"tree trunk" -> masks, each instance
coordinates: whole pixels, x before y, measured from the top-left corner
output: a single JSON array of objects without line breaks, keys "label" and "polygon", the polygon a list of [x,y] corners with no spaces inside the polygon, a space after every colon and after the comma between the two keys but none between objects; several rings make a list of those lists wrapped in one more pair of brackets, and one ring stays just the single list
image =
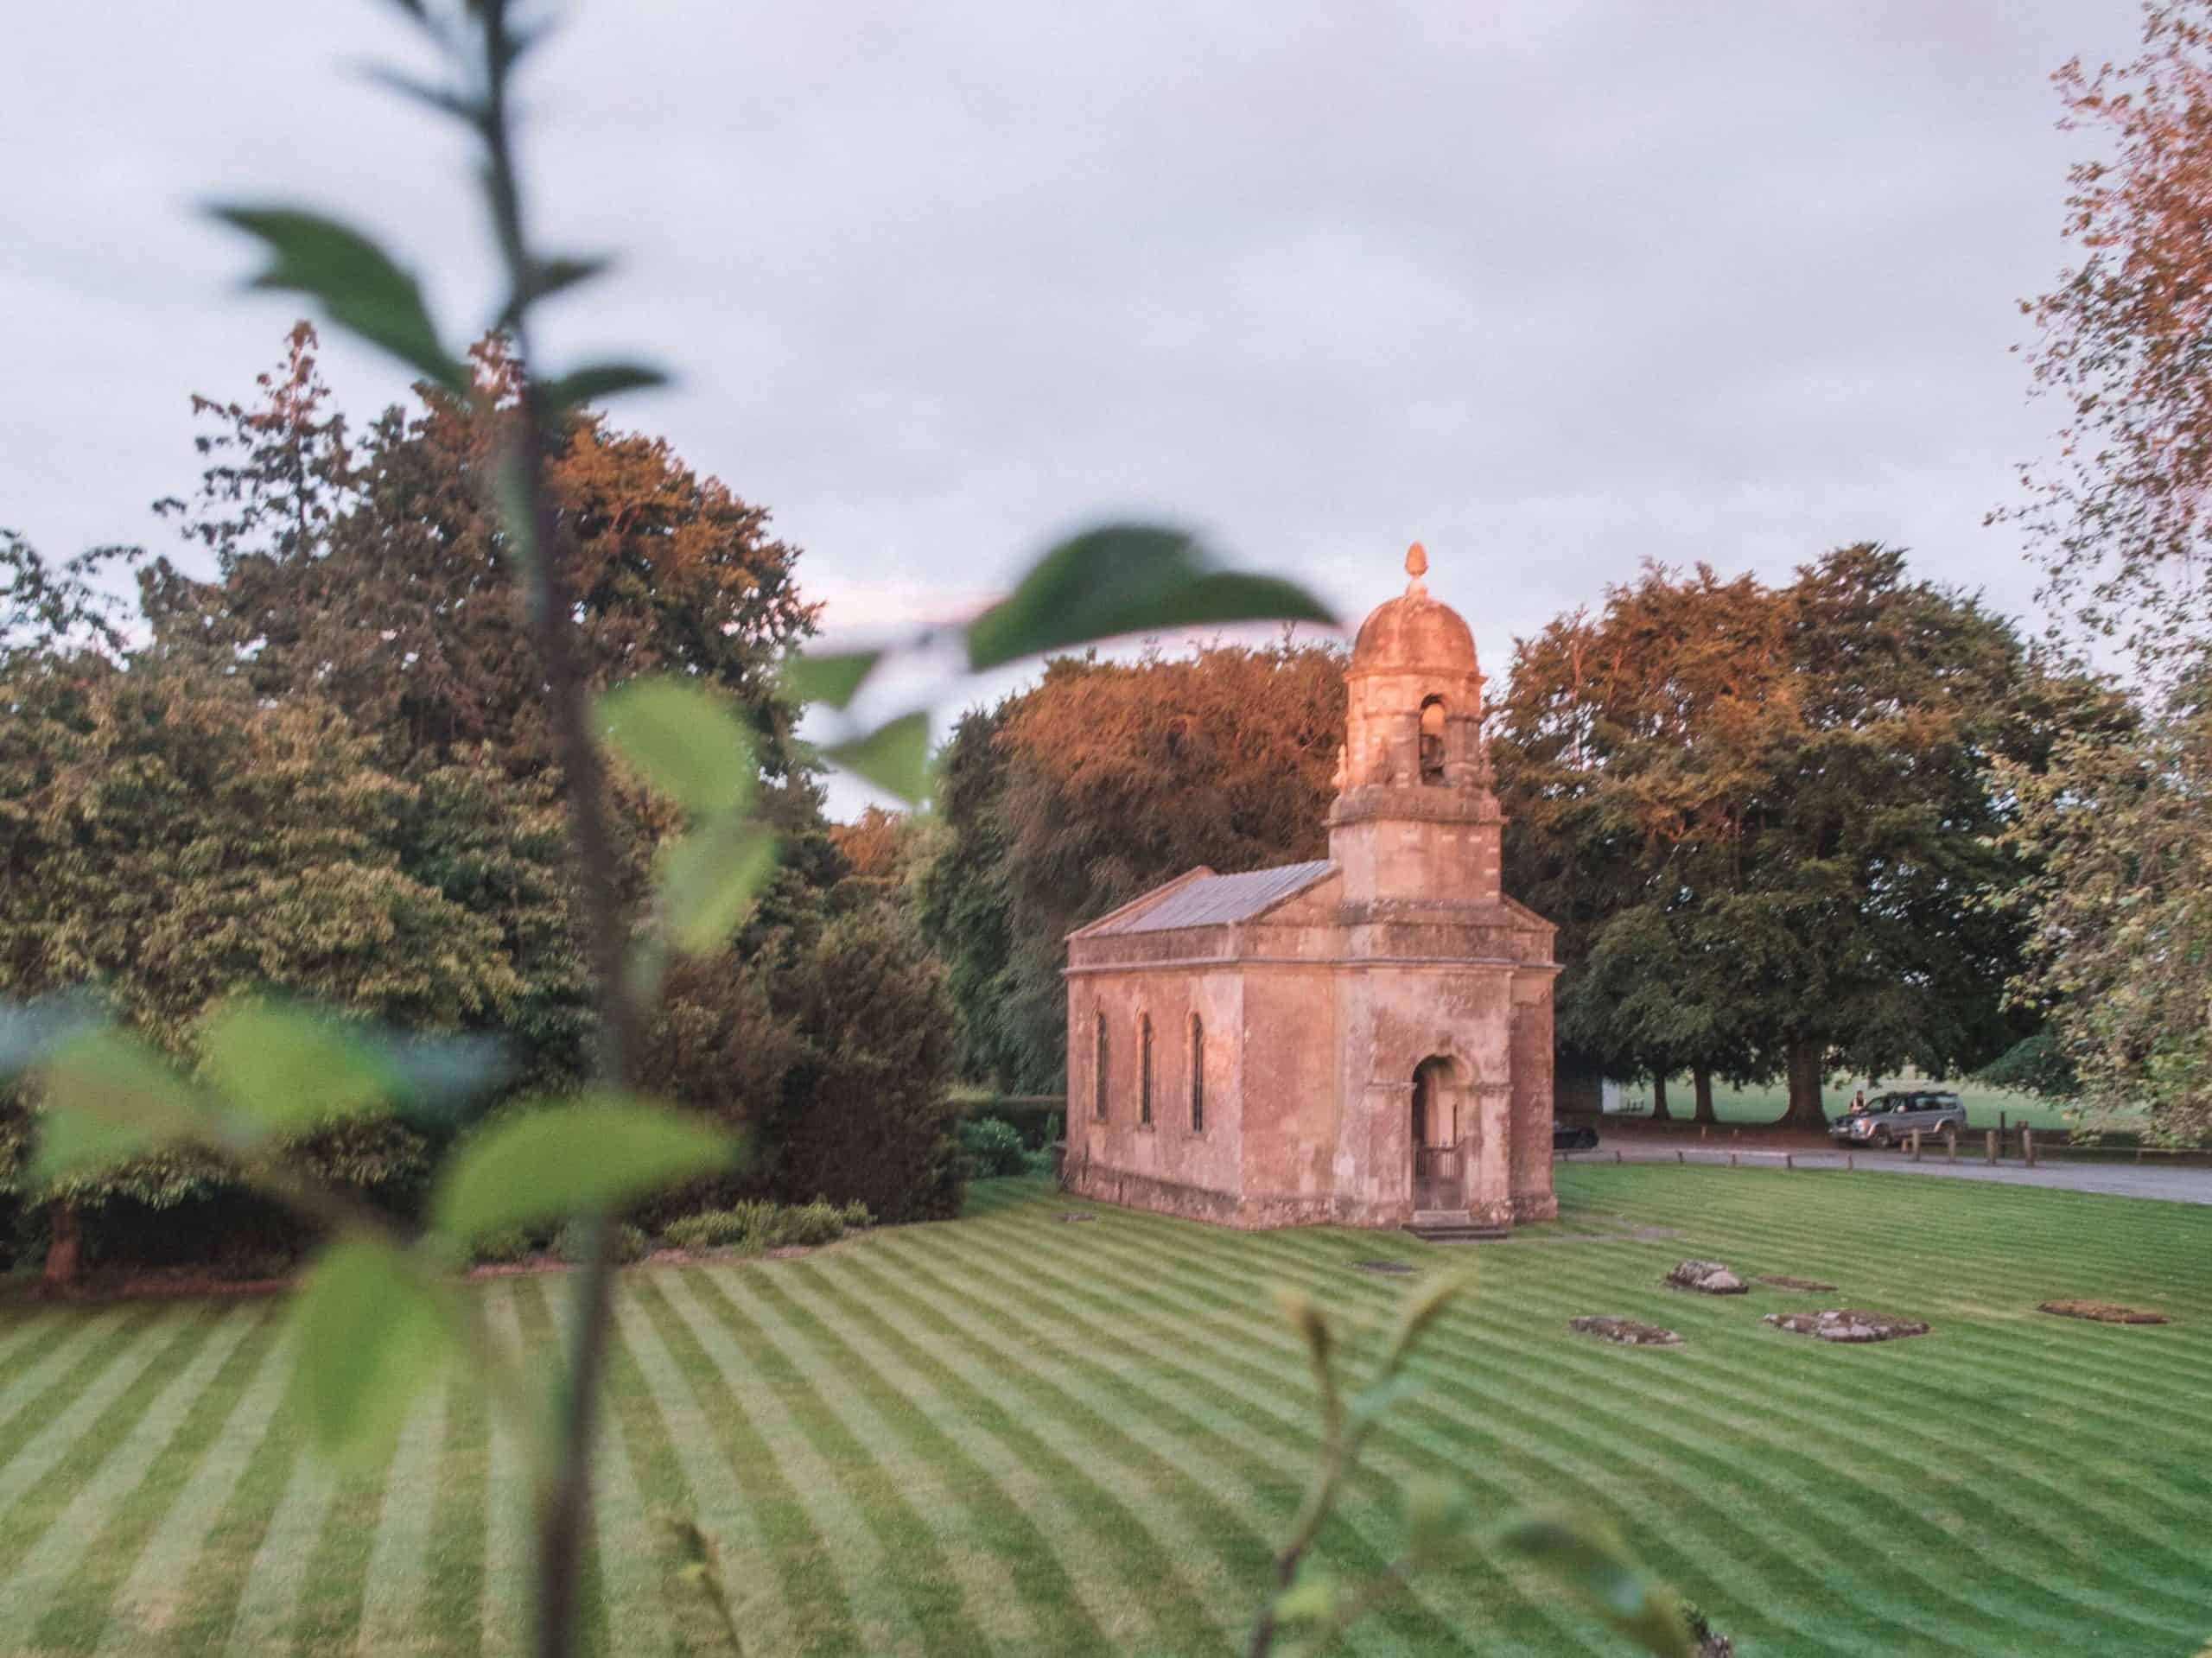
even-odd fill
[{"label": "tree trunk", "polygon": [[1667,1077],[1662,1070],[1654,1070],[1652,1080],[1652,1121],[1671,1121],[1667,1099]]},{"label": "tree trunk", "polygon": [[1782,1126],[1824,1131],[1827,1124],[1821,1096],[1824,1043],[1819,1039],[1802,1033],[1791,1033],[1785,1043],[1789,1102]]},{"label": "tree trunk", "polygon": [[1712,1124],[1717,1121],[1713,1102],[1712,1072],[1707,1068],[1699,1065],[1693,1070],[1694,1100],[1694,1121],[1700,1124]]},{"label": "tree trunk", "polygon": [[81,1230],[79,1213],[75,1204],[65,1201],[54,1204],[50,1217],[51,1235],[43,1269],[44,1280],[50,1286],[65,1286],[73,1282],[79,1268],[81,1248]]}]

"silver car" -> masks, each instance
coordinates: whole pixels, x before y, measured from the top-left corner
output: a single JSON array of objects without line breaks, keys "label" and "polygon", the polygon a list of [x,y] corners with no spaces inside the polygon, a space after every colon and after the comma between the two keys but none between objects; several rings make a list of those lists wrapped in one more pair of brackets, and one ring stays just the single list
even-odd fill
[{"label": "silver car", "polygon": [[1946,1090],[1915,1090],[1885,1093],[1850,1111],[1830,1126],[1830,1137],[1842,1143],[1886,1147],[1904,1143],[1916,1132],[1932,1139],[1948,1126],[1964,1133],[1967,1117],[1959,1094]]}]

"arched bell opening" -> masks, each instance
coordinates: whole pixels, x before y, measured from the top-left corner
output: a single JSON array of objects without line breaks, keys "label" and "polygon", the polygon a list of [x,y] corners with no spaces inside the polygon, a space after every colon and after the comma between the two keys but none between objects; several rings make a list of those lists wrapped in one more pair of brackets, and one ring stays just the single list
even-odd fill
[{"label": "arched bell opening", "polygon": [[1425,786],[1441,786],[1446,779],[1447,705],[1442,696],[1430,696],[1421,703],[1420,713],[1419,759],[1419,781]]}]

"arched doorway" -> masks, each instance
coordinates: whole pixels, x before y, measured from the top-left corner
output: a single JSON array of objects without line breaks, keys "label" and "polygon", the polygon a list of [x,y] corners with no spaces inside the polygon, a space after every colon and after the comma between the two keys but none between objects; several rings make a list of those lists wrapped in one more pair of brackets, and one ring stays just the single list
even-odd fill
[{"label": "arched doorway", "polygon": [[1417,1210],[1457,1210],[1465,1207],[1464,1159],[1459,1134],[1459,1092],[1453,1082],[1452,1062],[1440,1056],[1433,1056],[1418,1065],[1413,1077],[1410,1133],[1414,1207]]}]

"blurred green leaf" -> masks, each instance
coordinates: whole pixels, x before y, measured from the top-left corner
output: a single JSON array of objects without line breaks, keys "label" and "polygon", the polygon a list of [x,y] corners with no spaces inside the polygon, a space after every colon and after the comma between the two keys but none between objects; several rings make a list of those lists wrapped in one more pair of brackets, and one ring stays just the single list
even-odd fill
[{"label": "blurred green leaf", "polygon": [[1386,1378],[1395,1375],[1426,1332],[1442,1315],[1466,1285],[1463,1274],[1446,1272],[1433,1276],[1410,1290],[1401,1305],[1398,1317],[1380,1367],[1380,1376]]},{"label": "blurred green leaf", "polygon": [[1389,1375],[1365,1388],[1352,1395],[1346,1407],[1347,1420],[1356,1427],[1380,1419],[1396,1402],[1420,1389],[1417,1379],[1402,1374]]},{"label": "blurred green leaf", "polygon": [[294,1310],[297,1357],[293,1385],[296,1402],[321,1451],[342,1461],[357,1464],[370,1460],[395,1437],[412,1402],[437,1371],[453,1346],[453,1335],[434,1292],[393,1249],[375,1239],[357,1236],[342,1238],[320,1256]]},{"label": "blurred green leaf", "polygon": [[678,1180],[729,1165],[738,1150],[731,1140],[697,1120],[626,1096],[602,1091],[556,1105],[521,1112],[488,1128],[453,1154],[433,1195],[432,1211],[437,1229],[464,1242],[486,1232],[620,1204]]},{"label": "blurred green leaf", "polygon": [[884,655],[880,651],[868,650],[838,653],[796,653],[787,660],[785,670],[785,685],[793,699],[801,703],[822,703],[836,709],[844,709]]},{"label": "blurred green leaf", "polygon": [[[530,283],[530,297],[535,301],[547,298],[599,276],[610,268],[613,261],[607,255],[575,257],[551,257],[533,262]],[[652,373],[649,369],[636,372]]]},{"label": "blurred green leaf", "polygon": [[368,79],[392,91],[473,126],[480,125],[484,115],[481,105],[457,92],[421,79],[405,73],[381,65],[368,65],[362,70]]},{"label": "blurred green leaf", "polygon": [[601,739],[645,781],[696,814],[714,813],[735,806],[747,797],[757,772],[749,734],[727,701],[700,682],[660,674],[629,680],[595,698],[594,718]]},{"label": "blurred green leaf", "polygon": [[545,383],[542,391],[546,402],[556,408],[576,408],[601,403],[607,398],[630,391],[653,389],[669,384],[666,372],[648,365],[624,364],[593,365]]},{"label": "blurred green leaf", "polygon": [[39,1072],[47,1116],[34,1169],[41,1179],[82,1173],[158,1146],[204,1134],[215,1124],[199,1096],[163,1058],[145,1043],[111,1026],[82,1031],[56,1045],[42,1061]]},{"label": "blurred green leaf", "polygon": [[1466,1491],[1456,1482],[1427,1475],[1415,1477],[1406,1486],[1407,1553],[1416,1564],[1432,1564],[1458,1553],[1467,1547],[1474,1512]]},{"label": "blurred green leaf", "polygon": [[1046,551],[1007,599],[976,619],[967,629],[970,667],[981,671],[1027,656],[1116,637],[1205,625],[1262,620],[1308,620],[1334,626],[1334,614],[1301,586],[1277,578],[1221,570],[1207,550],[1185,532],[1154,526],[1116,524],[1089,531]]},{"label": "blurred green leaf", "polygon": [[231,1104],[258,1126],[275,1133],[379,1104],[391,1096],[395,1077],[372,1046],[357,1030],[302,1009],[246,1003],[218,1013],[202,1030],[202,1059],[208,1076]]},{"label": "blurred green leaf", "polygon": [[10,1078],[37,1065],[54,1047],[65,1039],[103,1022],[103,1017],[87,996],[73,994],[21,1001],[0,1002],[0,1080]]},{"label": "blurred green leaf", "polygon": [[664,856],[659,881],[661,911],[667,918],[671,942],[686,955],[709,952],[725,945],[773,873],[778,849],[777,839],[762,829],[734,829],[728,821],[719,820],[698,828],[672,845]]},{"label": "blurred green leaf", "polygon": [[380,1045],[380,1058],[392,1079],[391,1096],[396,1114],[409,1122],[450,1122],[464,1115],[461,1109],[493,1093],[514,1074],[514,1060],[505,1042],[496,1037],[475,1035],[410,1035],[385,1036]]},{"label": "blurred green leaf", "polygon": [[906,802],[919,803],[926,791],[929,729],[927,715],[918,710],[900,716],[857,739],[828,746],[822,751],[825,759]]},{"label": "blurred green leaf", "polygon": [[212,209],[215,217],[263,240],[271,252],[271,264],[253,280],[257,288],[300,292],[321,301],[333,321],[397,357],[448,390],[464,395],[471,390],[467,369],[447,353],[438,338],[416,282],[369,238],[354,230],[317,214],[287,209],[224,206]]},{"label": "blurred green leaf", "polygon": [[1694,1646],[1675,1598],[1629,1560],[1617,1534],[1602,1521],[1585,1515],[1535,1515],[1509,1526],[1499,1540],[1503,1549],[1534,1563],[1588,1602],[1619,1631],[1659,1658],[1695,1658]]},{"label": "blurred green leaf", "polygon": [[1305,1576],[1277,1597],[1274,1610],[1278,1621],[1286,1623],[1320,1622],[1336,1616],[1340,1591],[1336,1579],[1322,1573]]}]

